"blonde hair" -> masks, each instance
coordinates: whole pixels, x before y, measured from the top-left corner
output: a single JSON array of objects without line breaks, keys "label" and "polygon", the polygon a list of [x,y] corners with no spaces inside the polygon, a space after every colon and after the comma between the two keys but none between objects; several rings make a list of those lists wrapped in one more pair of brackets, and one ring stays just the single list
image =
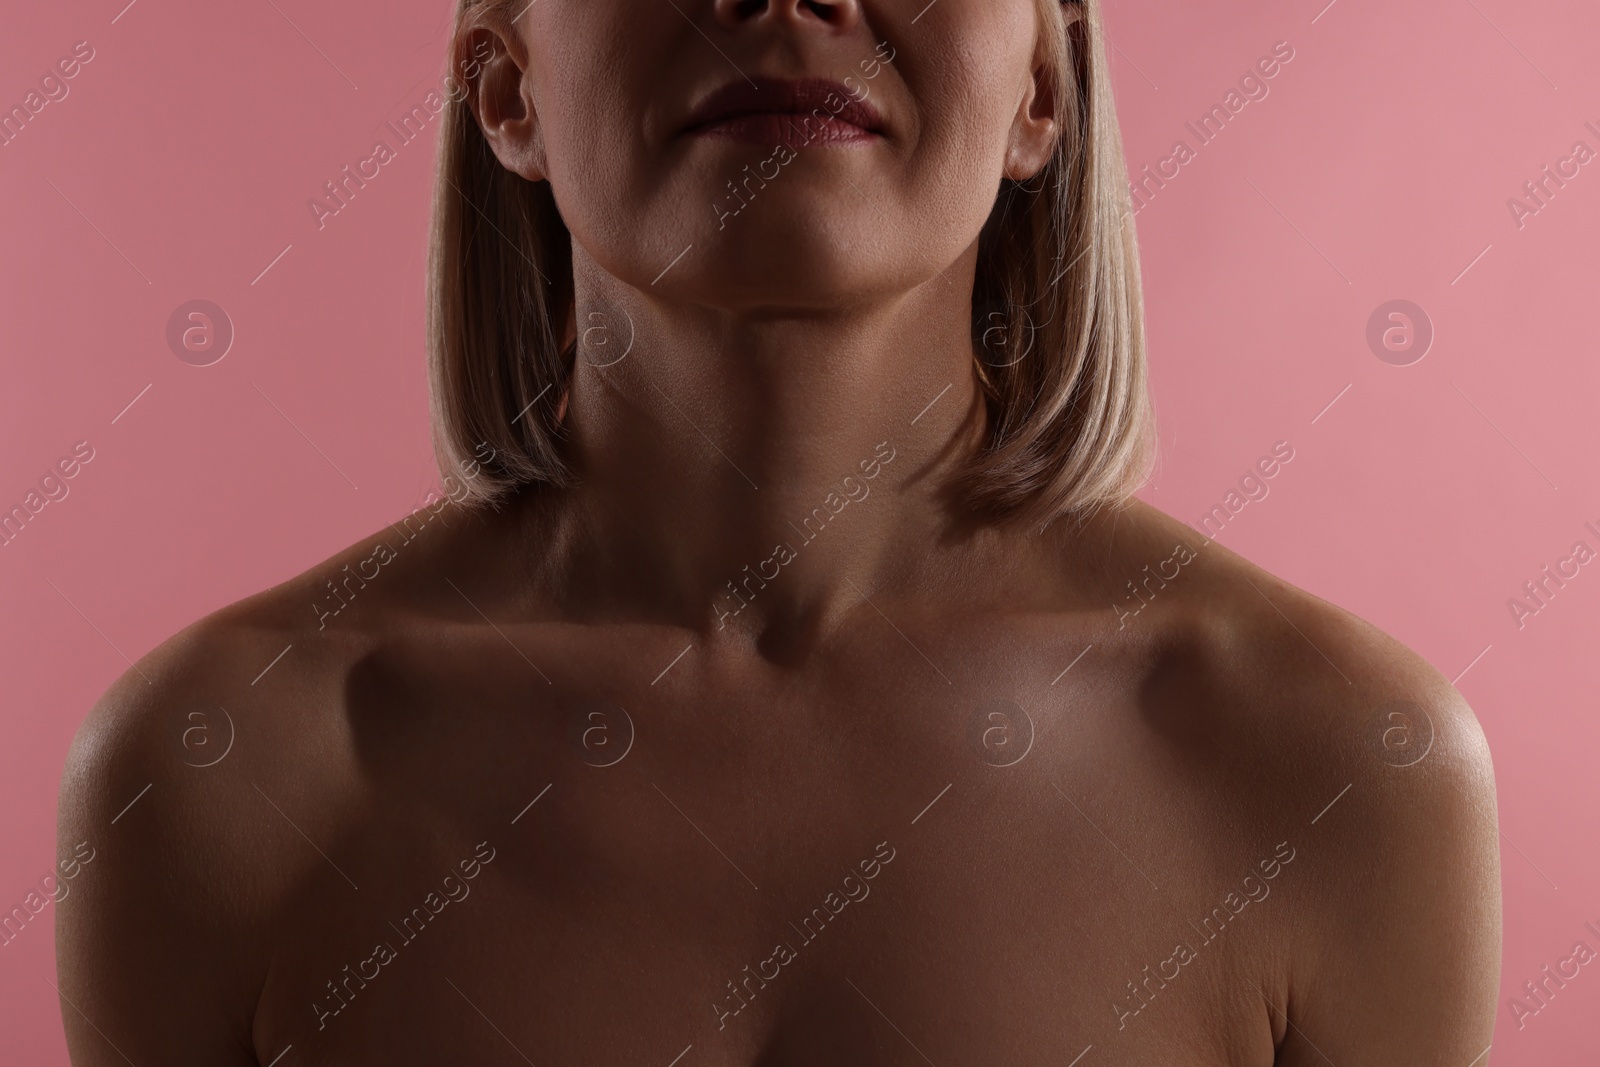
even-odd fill
[{"label": "blonde hair", "polygon": [[[1100,0],[1076,2],[1083,17],[1067,25],[1058,0],[1037,0],[1043,52],[1061,134],[1051,161],[1030,182],[1005,181],[980,238],[973,304],[974,369],[988,406],[988,439],[951,487],[976,516],[1042,523],[1125,501],[1147,478],[1155,434],[1147,386],[1141,285],[1134,223],[1105,54]],[[493,455],[472,483],[469,502],[489,503],[524,486],[572,484],[555,417],[573,365],[565,337],[573,332],[571,241],[547,182],[531,183],[498,163],[462,92],[450,92],[442,118],[428,267],[428,341],[434,446],[441,468],[447,472]],[[461,30],[477,19],[511,30],[510,9],[527,0],[457,0],[451,71],[472,65]]]}]

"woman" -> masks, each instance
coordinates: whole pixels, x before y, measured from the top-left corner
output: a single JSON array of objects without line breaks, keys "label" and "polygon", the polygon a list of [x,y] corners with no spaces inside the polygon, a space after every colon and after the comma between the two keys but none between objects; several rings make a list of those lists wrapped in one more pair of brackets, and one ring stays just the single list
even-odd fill
[{"label": "woman", "polygon": [[62,1011],[75,1063],[320,1064],[1460,1064],[1479,1062],[1490,1042],[1499,953],[1498,865],[1491,764],[1473,714],[1439,674],[1392,639],[1131,498],[1150,456],[1137,262],[1096,4],[1025,0],[464,0],[452,41],[461,87],[444,125],[430,282],[434,424],[449,496],[289,582],[202,620],[149,655],[108,693],[79,734],[62,785],[61,844],[95,849],[59,912]]}]

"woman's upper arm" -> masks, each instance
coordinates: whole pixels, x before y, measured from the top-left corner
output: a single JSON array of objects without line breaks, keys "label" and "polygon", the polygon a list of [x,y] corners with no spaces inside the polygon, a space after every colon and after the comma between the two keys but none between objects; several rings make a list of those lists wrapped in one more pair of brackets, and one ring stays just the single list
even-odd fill
[{"label": "woman's upper arm", "polygon": [[78,1067],[127,1064],[256,1064],[249,1042],[249,974],[241,964],[239,943],[226,927],[224,873],[205,868],[217,855],[204,842],[217,823],[203,808],[211,802],[209,782],[183,759],[182,731],[186,705],[192,696],[172,672],[160,672],[154,685],[132,671],[98,703],[72,744],[62,779],[58,825],[58,850],[63,859],[56,916],[57,980],[71,1062]]},{"label": "woman's upper arm", "polygon": [[[1305,969],[1290,982],[1289,1021],[1277,1062],[1287,1067],[1431,1064],[1479,1065],[1492,1039],[1500,974],[1501,918],[1498,838],[1492,769],[1483,736],[1473,715],[1451,690],[1414,721],[1391,727],[1421,731],[1424,718],[1432,736],[1425,756],[1410,764],[1415,752],[1378,757],[1353,776],[1349,795],[1322,818],[1325,869],[1332,876],[1318,909]],[[1306,851],[1314,854],[1318,843],[1308,840]]]}]

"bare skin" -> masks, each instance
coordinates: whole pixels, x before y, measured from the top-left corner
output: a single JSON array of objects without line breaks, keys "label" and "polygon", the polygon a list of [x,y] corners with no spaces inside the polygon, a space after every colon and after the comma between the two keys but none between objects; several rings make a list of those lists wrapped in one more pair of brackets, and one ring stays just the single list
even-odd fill
[{"label": "bare skin", "polygon": [[[549,1064],[814,1065],[1007,1064],[1470,1065],[1490,1042],[1499,967],[1499,879],[1491,763],[1474,715],[1442,676],[1393,639],[1140,503],[1041,529],[974,523],[940,489],[985,433],[968,337],[976,237],[997,179],[1037,172],[1055,132],[1035,90],[1030,4],[944,2],[929,11],[918,59],[897,59],[877,101],[906,134],[884,151],[803,154],[769,211],[653,288],[649,281],[676,249],[673,182],[714,187],[740,148],[697,145],[643,154],[602,135],[585,107],[650,113],[646,98],[683,103],[729,74],[670,5],[534,5],[490,65],[475,107],[505,166],[553,183],[573,234],[579,309],[628,310],[643,346],[613,367],[578,361],[564,409],[579,485],[520,494],[497,512],[441,504],[171,638],[110,689],[79,733],[63,780],[59,842],[95,848],[56,919],[63,1015],[75,1064]],[[794,3],[682,5],[742,68],[791,76],[846,68],[925,5]],[[585,129],[611,165],[589,200],[568,177]],[[850,169],[880,206],[823,209]],[[549,40],[580,56],[632,54],[585,81]],[[670,250],[631,247],[628,218]],[[619,7],[640,27],[611,46]],[[958,181],[954,157],[990,170]]]}]

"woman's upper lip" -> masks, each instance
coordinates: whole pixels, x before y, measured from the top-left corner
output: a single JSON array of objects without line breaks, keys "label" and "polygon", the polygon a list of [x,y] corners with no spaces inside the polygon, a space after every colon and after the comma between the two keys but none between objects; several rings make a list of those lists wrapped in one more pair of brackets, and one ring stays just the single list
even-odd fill
[{"label": "woman's upper lip", "polygon": [[[809,115],[818,110],[839,120],[872,132],[882,132],[883,120],[877,109],[863,99],[858,99],[842,84],[828,79],[812,78],[794,80],[759,77],[732,81],[715,91],[695,108],[683,132],[694,132],[727,120],[755,114],[776,114]],[[825,102],[836,95],[844,104],[836,110]]]}]

